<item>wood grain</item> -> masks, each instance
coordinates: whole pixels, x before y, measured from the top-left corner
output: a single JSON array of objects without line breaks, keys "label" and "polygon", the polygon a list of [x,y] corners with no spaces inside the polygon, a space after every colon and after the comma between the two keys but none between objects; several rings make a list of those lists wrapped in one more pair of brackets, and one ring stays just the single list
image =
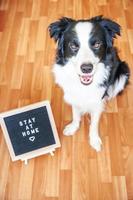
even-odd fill
[{"label": "wood grain", "polygon": [[50,23],[63,16],[73,17],[77,19],[86,18],[102,14],[117,21],[122,27],[122,35],[115,43],[118,48],[120,56],[129,63],[132,74],[133,70],[133,0],[119,0],[115,1],[107,0],[43,0],[1,0],[0,3],[0,112],[23,106],[32,103],[48,99],[51,103],[54,116],[62,146],[62,147],[55,152],[55,156],[46,155],[30,160],[26,167],[22,161],[12,162],[3,136],[2,130],[0,128],[0,200],[133,200],[133,79],[131,75],[130,84],[122,95],[112,100],[107,106],[105,113],[103,113],[100,124],[101,135],[103,143],[103,148],[101,152],[97,153],[89,146],[88,142],[87,133],[89,129],[89,121],[87,116],[83,116],[80,130],[72,137],[67,137],[63,136],[63,128],[71,119],[71,108],[63,102],[63,91],[56,85],[55,85],[51,71],[55,55],[55,44],[49,37],[47,28]]}]

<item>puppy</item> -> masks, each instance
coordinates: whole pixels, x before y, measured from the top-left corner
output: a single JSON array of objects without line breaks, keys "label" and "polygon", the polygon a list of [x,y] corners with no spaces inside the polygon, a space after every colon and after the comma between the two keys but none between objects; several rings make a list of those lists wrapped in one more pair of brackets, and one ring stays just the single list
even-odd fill
[{"label": "puppy", "polygon": [[90,144],[96,151],[100,151],[102,142],[100,138],[98,128],[100,116],[104,109],[105,102],[110,99],[114,97],[123,91],[128,82],[130,73],[128,66],[125,62],[121,61],[119,57],[116,49],[113,45],[113,41],[116,35],[120,35],[120,25],[113,21],[109,19],[105,18],[101,16],[97,16],[87,20],[76,20],[69,18],[64,17],[54,23],[50,24],[49,29],[50,35],[57,43],[57,49],[55,63],[53,67],[53,71],[55,76],[55,80],[58,85],[63,89],[64,93],[64,98],[66,102],[72,106],[72,111],[73,119],[71,123],[65,127],[64,131],[64,135],[72,135],[79,129],[81,117],[84,113],[89,113],[91,118],[90,132],[89,137]]}]

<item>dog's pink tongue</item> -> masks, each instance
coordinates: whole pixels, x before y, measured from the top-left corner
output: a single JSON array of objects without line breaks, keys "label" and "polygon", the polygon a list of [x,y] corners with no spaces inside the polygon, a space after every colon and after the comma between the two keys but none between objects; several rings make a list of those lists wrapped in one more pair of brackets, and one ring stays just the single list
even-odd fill
[{"label": "dog's pink tongue", "polygon": [[83,80],[86,82],[88,82],[90,78],[90,76],[82,76]]},{"label": "dog's pink tongue", "polygon": [[79,77],[81,78],[80,79],[82,83],[86,85],[90,84],[92,80],[92,76],[88,75],[83,75]]}]

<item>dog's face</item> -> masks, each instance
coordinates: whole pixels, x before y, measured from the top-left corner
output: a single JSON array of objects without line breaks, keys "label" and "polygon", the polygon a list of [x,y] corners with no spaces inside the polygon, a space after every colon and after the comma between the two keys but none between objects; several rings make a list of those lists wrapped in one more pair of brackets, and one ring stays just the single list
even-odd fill
[{"label": "dog's face", "polygon": [[109,48],[112,48],[113,43],[113,39],[116,35],[116,34],[120,35],[120,26],[116,23],[108,19],[105,19],[100,16],[93,18],[89,20],[80,20],[76,21],[72,19],[67,18],[63,18],[49,26],[50,36],[54,38],[58,43],[56,62],[62,66],[64,66],[69,62],[71,62],[74,67],[75,73],[79,76],[81,83],[85,85],[89,85],[93,80],[93,77],[99,65],[98,64],[104,60],[106,59],[107,52]]}]

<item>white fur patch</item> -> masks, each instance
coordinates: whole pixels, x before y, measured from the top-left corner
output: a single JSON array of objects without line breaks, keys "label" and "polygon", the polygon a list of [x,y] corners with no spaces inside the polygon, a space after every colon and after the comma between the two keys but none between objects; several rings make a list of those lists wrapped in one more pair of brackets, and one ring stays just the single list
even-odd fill
[{"label": "white fur patch", "polygon": [[120,79],[116,81],[115,84],[109,87],[108,96],[109,94],[109,99],[113,98],[120,92],[124,89],[127,78],[125,75],[123,75],[119,78]]},{"label": "white fur patch", "polygon": [[76,25],[75,30],[76,32],[79,40],[80,42],[81,47],[85,46],[88,47],[88,42],[89,36],[91,32],[93,27],[92,23],[88,22],[80,22]]}]

